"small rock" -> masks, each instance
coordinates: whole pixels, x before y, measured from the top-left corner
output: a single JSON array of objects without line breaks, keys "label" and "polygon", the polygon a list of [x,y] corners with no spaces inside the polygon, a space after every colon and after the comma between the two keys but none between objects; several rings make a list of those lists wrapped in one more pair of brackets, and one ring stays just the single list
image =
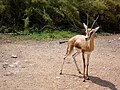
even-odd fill
[{"label": "small rock", "polygon": [[18,65],[20,61],[15,61],[17,62],[13,63],[14,65]]},{"label": "small rock", "polygon": [[113,39],[114,42],[116,39]]},{"label": "small rock", "polygon": [[77,80],[76,76],[74,79]]},{"label": "small rock", "polygon": [[110,39],[108,42],[109,43],[111,43]]},{"label": "small rock", "polygon": [[60,79],[60,77],[56,77],[56,79]]},{"label": "small rock", "polygon": [[32,63],[28,65],[33,66],[36,64]]},{"label": "small rock", "polygon": [[105,69],[106,69],[106,67],[102,67]]},{"label": "small rock", "polygon": [[15,55],[11,55],[11,58],[17,58],[17,56]]},{"label": "small rock", "polygon": [[9,40],[6,40],[6,43],[11,43],[13,41]]},{"label": "small rock", "polygon": [[93,69],[93,67],[90,67],[90,69]]},{"label": "small rock", "polygon": [[11,72],[6,72],[8,73],[4,74],[4,76],[9,76],[14,74]]},{"label": "small rock", "polygon": [[27,68],[25,66],[21,66],[21,68]]},{"label": "small rock", "polygon": [[103,55],[104,55],[104,53],[100,53]]},{"label": "small rock", "polygon": [[4,63],[2,67],[5,68],[6,68],[10,65],[8,63]]},{"label": "small rock", "polygon": [[20,61],[16,61],[15,63],[9,65],[9,67],[13,68],[17,67]]},{"label": "small rock", "polygon": [[72,63],[68,61],[68,62],[65,63],[70,64]]},{"label": "small rock", "polygon": [[120,37],[117,39],[120,40]]},{"label": "small rock", "polygon": [[13,68],[17,67],[16,66],[12,64],[10,65],[8,66],[12,68]]},{"label": "small rock", "polygon": [[85,85],[85,88],[88,89],[89,87],[89,85]]}]

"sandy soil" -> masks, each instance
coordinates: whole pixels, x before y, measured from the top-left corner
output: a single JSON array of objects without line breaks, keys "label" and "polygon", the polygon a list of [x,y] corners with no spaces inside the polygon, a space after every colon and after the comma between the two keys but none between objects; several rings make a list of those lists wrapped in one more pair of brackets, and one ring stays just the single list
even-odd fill
[{"label": "sandy soil", "polygon": [[[120,35],[113,35],[111,36],[98,36],[95,40],[95,49],[91,56],[90,60],[89,73],[90,80],[83,82],[83,80],[82,75],[77,72],[75,65],[72,58],[68,57],[65,63],[63,73],[65,75],[59,75],[61,63],[62,63],[63,55],[65,54],[66,50],[67,44],[63,44],[59,45],[58,41],[62,41],[63,40],[56,41],[58,40],[50,41],[38,41],[32,40],[22,41],[6,39],[2,40],[2,37],[0,40],[0,90],[120,90]],[[82,72],[83,70],[83,65],[81,57],[81,55],[79,55],[76,59],[78,64]]]}]

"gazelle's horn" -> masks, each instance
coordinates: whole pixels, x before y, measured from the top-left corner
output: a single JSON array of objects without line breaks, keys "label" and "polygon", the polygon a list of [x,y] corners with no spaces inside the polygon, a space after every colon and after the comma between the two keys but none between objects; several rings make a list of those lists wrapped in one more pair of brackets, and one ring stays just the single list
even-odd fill
[{"label": "gazelle's horn", "polygon": [[87,13],[87,28],[88,30],[88,26],[89,22],[88,19],[89,15]]},{"label": "gazelle's horn", "polygon": [[94,21],[91,27],[91,31],[95,23],[99,17],[99,14],[96,19]]}]

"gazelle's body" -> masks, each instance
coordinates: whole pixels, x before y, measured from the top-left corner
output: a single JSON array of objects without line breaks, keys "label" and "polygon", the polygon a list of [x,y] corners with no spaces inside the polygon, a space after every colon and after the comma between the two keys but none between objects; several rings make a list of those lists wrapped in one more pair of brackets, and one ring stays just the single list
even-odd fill
[{"label": "gazelle's body", "polygon": [[[76,51],[72,56],[73,58],[78,71],[79,71],[80,74],[82,72],[80,71],[76,62],[76,61],[75,57],[79,54],[82,53],[83,63],[84,68],[83,72],[84,82],[86,78],[87,79],[90,79],[88,77],[88,73],[89,59],[91,53],[94,49],[94,33],[100,28],[98,27],[94,29],[90,28],[89,30],[87,27],[87,25],[83,24],[86,30],[86,35],[77,35],[73,37],[68,40],[68,45],[66,55],[65,55],[62,63],[61,70],[60,74],[62,74],[62,73],[64,62],[66,58],[66,57],[70,55],[74,48],[76,49]],[[84,55],[87,54],[87,66],[85,63],[85,59]],[[86,77],[85,74],[85,68],[86,70]]]},{"label": "gazelle's body", "polygon": [[72,49],[73,49],[73,47],[77,49],[78,50],[86,52],[92,52],[94,49],[94,36],[91,37],[90,40],[86,41],[85,38],[85,36],[83,35],[77,35],[68,40],[68,47],[69,49],[67,50]]}]

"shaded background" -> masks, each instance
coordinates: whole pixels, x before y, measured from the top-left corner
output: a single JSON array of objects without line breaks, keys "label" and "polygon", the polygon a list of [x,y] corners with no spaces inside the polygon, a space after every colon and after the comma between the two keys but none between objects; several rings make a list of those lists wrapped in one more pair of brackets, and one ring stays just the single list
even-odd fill
[{"label": "shaded background", "polygon": [[58,31],[63,30],[75,32],[77,31],[82,32],[83,25],[82,24],[83,22],[87,22],[86,15],[87,14],[89,14],[89,27],[90,27],[95,18],[99,15],[99,18],[95,26],[99,25],[101,28],[99,32],[103,32],[118,33],[120,32],[120,1],[118,0],[89,0],[91,1],[85,0],[0,0],[0,32],[3,33],[8,33],[10,32],[20,34],[20,32],[27,34],[35,32],[49,31],[60,30]]}]

